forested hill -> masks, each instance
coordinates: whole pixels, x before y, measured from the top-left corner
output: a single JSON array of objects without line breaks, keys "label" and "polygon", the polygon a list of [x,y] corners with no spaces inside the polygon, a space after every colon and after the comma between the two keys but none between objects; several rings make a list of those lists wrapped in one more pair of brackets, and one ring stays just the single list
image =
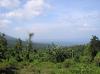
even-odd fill
[{"label": "forested hill", "polygon": [[15,44],[16,40],[16,38],[6,35],[5,34],[5,38],[6,38],[9,45],[10,46]]},{"label": "forested hill", "polygon": [[[20,39],[19,39],[8,37],[1,33],[0,36],[0,74],[100,74],[100,41],[98,37],[94,36],[91,37],[89,44],[87,44],[83,46],[64,47],[57,46],[54,44],[53,43],[51,47],[41,49],[39,50],[34,49],[35,44],[33,44],[31,40],[33,35],[33,33],[30,33],[29,36],[27,45],[24,45],[22,40]],[[15,41],[15,45],[12,45],[12,47],[8,47],[8,45],[11,41]],[[38,45],[37,43],[38,47],[41,47]],[[9,41],[6,40],[8,39]],[[14,40],[11,40],[12,39]]]},{"label": "forested hill", "polygon": [[[60,46],[72,46],[79,45],[82,44],[80,45],[84,44],[81,42],[81,43],[73,41],[74,42],[66,41],[68,42],[60,41],[56,42],[58,41],[54,42],[53,43]],[[47,48],[48,46],[52,46],[52,42],[50,43],[51,42],[46,43],[48,42],[33,42],[33,47],[36,48]],[[16,44],[17,38],[12,37],[8,35],[5,35],[6,40],[7,38],[8,46],[12,46]],[[27,45],[27,41],[22,40],[23,45]]]},{"label": "forested hill", "polygon": [[[8,46],[12,46],[16,44],[17,38],[12,37],[8,35],[5,35],[6,40],[7,38]],[[51,45],[46,43],[33,42],[33,47],[36,48],[45,48]],[[27,41],[23,41],[25,40],[22,41],[23,45],[27,45]]]}]

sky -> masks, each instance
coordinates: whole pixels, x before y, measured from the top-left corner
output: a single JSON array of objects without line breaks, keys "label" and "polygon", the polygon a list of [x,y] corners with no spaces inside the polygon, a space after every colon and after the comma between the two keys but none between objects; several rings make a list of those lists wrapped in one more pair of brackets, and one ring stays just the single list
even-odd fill
[{"label": "sky", "polygon": [[91,35],[95,35],[99,37],[100,37],[100,0],[0,0],[0,32],[2,32],[13,37],[20,38],[24,40],[25,40],[28,38],[28,34],[32,32],[33,34],[34,32],[34,36],[33,40],[38,42],[38,41],[42,42],[49,41],[86,41],[90,39],[91,37]]}]

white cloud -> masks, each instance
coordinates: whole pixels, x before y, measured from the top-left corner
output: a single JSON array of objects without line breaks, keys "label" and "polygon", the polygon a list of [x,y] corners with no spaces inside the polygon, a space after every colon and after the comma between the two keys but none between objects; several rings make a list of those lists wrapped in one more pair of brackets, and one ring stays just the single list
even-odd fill
[{"label": "white cloud", "polygon": [[32,17],[41,15],[42,14],[45,7],[48,8],[50,8],[50,5],[45,2],[45,0],[27,0],[27,2],[21,7],[17,9],[2,15],[6,16],[8,18],[22,18],[23,19]]},{"label": "white cloud", "polygon": [[82,37],[86,37],[85,36],[94,34],[95,31],[95,33],[99,31],[100,31],[100,26],[97,25],[100,25],[96,22],[99,22],[99,16],[100,14],[92,12],[90,13],[85,13],[87,14],[80,13],[81,16],[76,15],[78,16],[76,16],[74,13],[74,15],[70,14],[70,16],[67,16],[67,14],[63,16],[60,16],[57,20],[56,18],[55,22],[48,22],[50,23],[46,22],[43,23],[39,22],[35,23],[33,22],[32,24],[32,21],[29,25],[25,25],[25,23],[22,27],[20,26],[15,28],[14,31],[16,31],[16,33],[19,33],[17,35],[21,33],[22,34],[29,34],[27,33],[31,32],[35,33],[35,38],[39,38],[37,39],[41,38],[50,39],[48,40],[52,39],[50,40],[55,39],[55,40],[58,39],[70,39]]},{"label": "white cloud", "polygon": [[95,23],[99,22],[99,16],[100,14],[92,12],[92,13],[81,14],[81,16],[75,15],[76,16],[72,16],[70,13],[70,16],[64,15],[65,16],[61,16],[56,20],[54,21],[56,22],[50,22],[52,23],[45,22],[44,24],[42,23],[36,22],[39,24],[29,25],[29,27],[19,28],[16,29],[17,32],[33,32],[38,35],[45,36],[47,36],[47,38],[56,38],[57,35],[59,39],[60,38],[65,38],[63,37],[68,38],[73,37],[74,34],[76,37],[80,35],[81,36],[82,36],[88,33],[89,34],[93,33],[92,32],[100,30],[100,28],[99,30],[100,26],[98,27],[96,26],[100,25]]},{"label": "white cloud", "polygon": [[20,0],[0,0],[0,7],[9,8],[15,8],[19,6],[20,4]]},{"label": "white cloud", "polygon": [[8,24],[12,23],[8,20],[0,20],[0,28],[3,29],[1,28],[5,28],[9,25]]},{"label": "white cloud", "polygon": [[86,31],[84,32],[88,31],[97,30],[95,29],[99,27],[100,29],[99,23],[100,25],[99,20],[100,22],[100,13],[98,11],[86,12],[79,12],[81,11],[77,12],[79,11],[73,13],[73,12],[67,14],[67,11],[66,13],[59,16],[58,19],[59,24],[59,28],[62,27],[62,28],[67,30],[68,29],[69,30],[70,28],[70,32],[72,30],[76,30],[77,33],[77,30]]},{"label": "white cloud", "polygon": [[34,25],[30,25],[26,27],[18,27],[14,28],[14,31],[21,33],[21,32],[24,33],[28,33],[32,32],[36,34],[44,34],[48,32],[49,32],[52,27],[45,26],[45,27],[41,24],[36,24]]}]

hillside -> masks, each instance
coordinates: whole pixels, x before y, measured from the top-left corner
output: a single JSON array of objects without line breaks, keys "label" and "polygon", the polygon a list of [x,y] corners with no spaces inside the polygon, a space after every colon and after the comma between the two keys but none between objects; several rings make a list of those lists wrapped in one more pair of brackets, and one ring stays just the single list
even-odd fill
[{"label": "hillside", "polygon": [[[15,45],[17,38],[16,38],[6,35],[5,38],[7,39],[8,45],[8,46],[12,46]],[[36,48],[44,48],[48,47],[49,44],[43,43],[41,43],[33,42],[33,47]],[[23,45],[26,45],[27,43],[28,42],[23,40]]]}]

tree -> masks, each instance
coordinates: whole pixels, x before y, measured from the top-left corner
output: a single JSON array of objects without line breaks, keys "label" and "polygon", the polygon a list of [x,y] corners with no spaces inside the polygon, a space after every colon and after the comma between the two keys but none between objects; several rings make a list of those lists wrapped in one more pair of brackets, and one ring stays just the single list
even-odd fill
[{"label": "tree", "polygon": [[22,41],[19,37],[19,39],[17,39],[15,47],[17,50],[18,51],[22,50],[23,44],[22,46]]},{"label": "tree", "polygon": [[95,64],[100,67],[100,52],[98,53],[97,54],[94,59]]},{"label": "tree", "polygon": [[100,50],[100,42],[98,38],[99,37],[93,36],[92,37],[92,38],[90,42],[90,46],[92,59],[94,59],[94,58],[99,50]]},{"label": "tree", "polygon": [[5,34],[1,33],[0,34],[0,59],[5,59],[6,57],[7,46],[7,44],[8,46],[7,41],[5,37]]},{"label": "tree", "polygon": [[16,59],[17,61],[21,61],[22,60],[21,57],[23,47],[22,42],[22,41],[19,37],[19,39],[17,39],[15,46],[15,50],[16,54],[14,55],[16,55]]},{"label": "tree", "polygon": [[27,52],[27,58],[29,61],[30,57],[30,53],[33,48],[32,44],[33,46],[32,41],[33,40],[31,40],[34,34],[35,33],[29,33],[28,45],[27,50],[28,54]]},{"label": "tree", "polygon": [[30,51],[33,47],[32,46],[32,40],[31,40],[34,34],[35,33],[29,33],[29,37],[28,44],[28,48]]}]

